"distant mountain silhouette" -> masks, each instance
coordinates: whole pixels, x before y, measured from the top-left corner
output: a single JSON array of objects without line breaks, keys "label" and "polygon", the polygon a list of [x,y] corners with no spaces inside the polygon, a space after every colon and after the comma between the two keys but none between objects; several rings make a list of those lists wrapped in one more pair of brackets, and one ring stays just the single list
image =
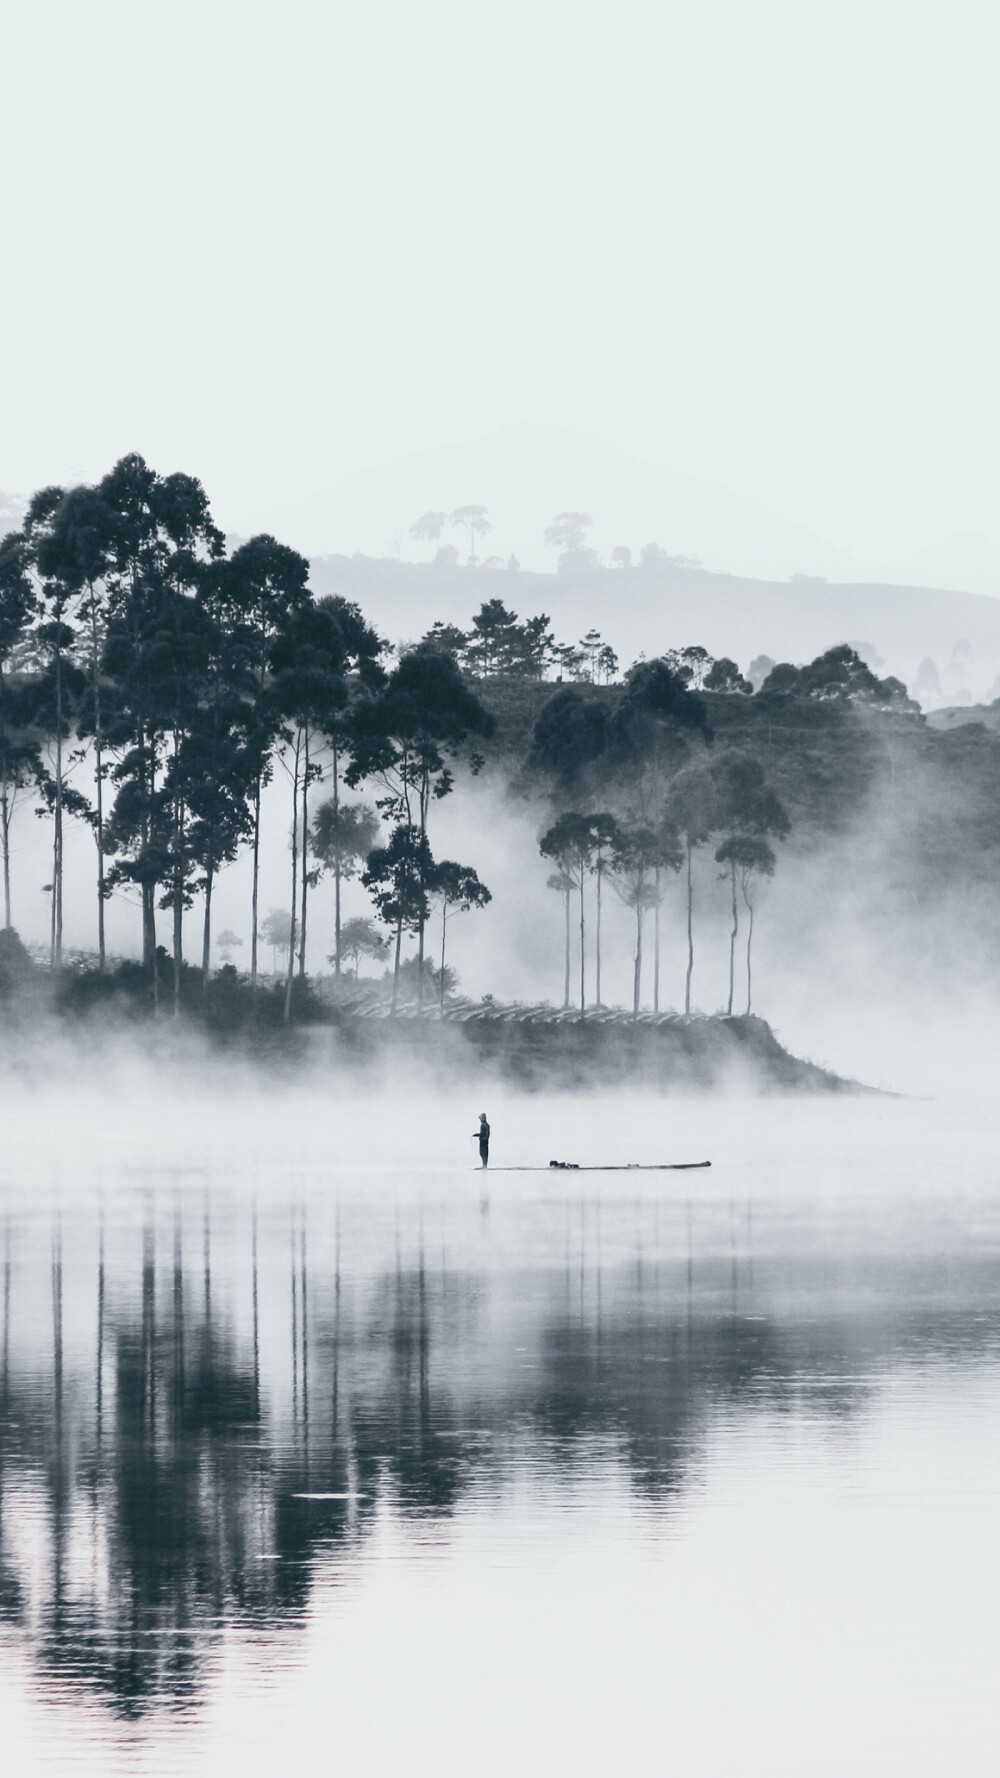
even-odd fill
[{"label": "distant mountain silhouette", "polygon": [[[267,528],[309,555],[357,551],[376,556],[429,560],[434,547],[412,540],[409,527],[425,510],[449,511],[473,501],[487,506],[493,527],[479,554],[516,555],[525,568],[554,567],[556,556],[543,545],[543,528],[558,511],[586,512],[593,522],[588,539],[605,559],[618,544],[628,546],[636,559],[643,545],[655,541],[671,555],[695,557],[711,570],[784,581],[796,574],[821,575],[838,582],[893,583],[1000,595],[1000,545],[983,536],[955,536],[913,556],[881,561],[859,557],[754,500],[694,476],[635,458],[603,441],[557,425],[520,424],[465,441],[408,454],[243,518],[241,530]],[[465,556],[464,540],[458,529],[443,533]]]},{"label": "distant mountain silhouette", "polygon": [[[267,529],[309,556],[360,552],[370,556],[429,561],[435,546],[411,538],[410,527],[427,510],[449,513],[474,501],[487,507],[492,529],[476,550],[480,558],[516,556],[523,567],[539,570],[555,567],[556,552],[545,547],[542,533],[556,512],[586,512],[593,521],[587,540],[606,561],[615,547],[626,546],[637,560],[643,546],[654,541],[671,556],[696,558],[709,570],[776,581],[819,576],[844,584],[894,584],[1000,595],[1000,544],[981,534],[954,535],[916,554],[881,561],[863,558],[747,496],[689,474],[637,458],[607,442],[556,424],[522,423],[454,443],[417,451],[286,499],[215,515],[241,537]],[[0,535],[22,522],[28,497],[0,493]],[[466,556],[468,543],[459,529],[446,527],[442,539]]]},{"label": "distant mountain silhouette", "polygon": [[[416,641],[437,619],[465,627],[484,600],[499,597],[522,617],[546,612],[559,641],[578,641],[590,627],[599,629],[626,666],[642,652],[651,657],[670,647],[696,643],[736,659],[744,670],[759,653],[800,664],[839,642],[851,642],[884,673],[894,673],[912,687],[926,707],[967,702],[990,695],[1000,669],[1000,600],[976,594],[870,583],[780,582],[670,566],[550,574],[410,563],[356,556],[331,556],[313,559],[311,580],[317,594],[340,593],[358,601],[371,621],[394,643]],[[919,671],[926,661],[933,663],[932,675]]]},{"label": "distant mountain silhouette", "polygon": [[[797,571],[847,575],[852,558],[759,503],[690,475],[637,459],[607,443],[557,425],[519,424],[469,440],[417,452],[356,474],[254,516],[253,528],[267,528],[310,555],[340,550],[428,559],[433,549],[410,539],[410,526],[427,509],[449,511],[476,501],[488,507],[493,530],[481,548],[484,555],[514,553],[526,567],[554,566],[555,556],[543,543],[543,527],[561,510],[586,512],[593,520],[591,542],[606,557],[615,546],[628,545],[637,557],[643,545],[656,540],[670,554],[696,556],[712,567],[785,577]],[[444,535],[465,555],[463,535],[454,529]]]},{"label": "distant mountain silhouette", "polygon": [[[218,517],[243,536],[266,529],[313,558],[316,589],[370,593],[371,614],[393,641],[415,639],[437,618],[466,624],[484,598],[500,595],[522,614],[548,610],[562,639],[574,640],[591,627],[600,628],[625,661],[691,640],[747,662],[759,653],[801,661],[842,640],[871,645],[889,670],[912,683],[927,659],[934,667],[920,693],[926,704],[961,704],[992,694],[1000,668],[1000,597],[1000,552],[1000,546],[983,536],[954,536],[910,559],[867,563],[764,506],[714,484],[639,459],[578,431],[550,424],[518,424],[470,440],[416,452],[285,502]],[[412,523],[427,510],[447,513],[474,501],[487,507],[492,530],[477,543],[478,560],[521,564],[521,578],[485,568],[431,566],[436,545],[411,538]],[[543,529],[557,512],[586,512],[593,521],[586,538],[605,562],[614,548],[625,545],[636,563],[644,545],[655,543],[676,562],[650,569],[553,574],[558,553],[544,546]],[[0,534],[21,523],[27,500],[0,494]],[[459,528],[446,526],[440,541],[453,545],[464,564],[469,544]],[[700,561],[705,567],[679,565],[677,558]]]}]

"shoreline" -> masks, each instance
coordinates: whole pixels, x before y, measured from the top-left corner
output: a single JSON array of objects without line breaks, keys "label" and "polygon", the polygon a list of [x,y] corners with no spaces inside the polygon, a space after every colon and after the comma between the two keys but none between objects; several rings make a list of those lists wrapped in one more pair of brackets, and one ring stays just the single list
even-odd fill
[{"label": "shoreline", "polygon": [[403,1081],[448,1087],[460,1082],[504,1085],[522,1091],[650,1090],[665,1093],[879,1094],[878,1090],[790,1053],[779,1041],[769,1023],[758,1015],[639,1014],[608,1008],[582,1013],[544,1006],[468,1002],[422,1009],[407,1003],[393,1017],[386,1003],[337,1004],[309,992],[292,1023],[281,1023],[271,992],[252,1000],[246,996],[184,1005],[176,1018],[169,1003],[154,1016],[150,1007],[118,992],[80,1003],[47,992],[13,995],[0,1002],[0,1065],[22,1079],[54,1049],[70,1062],[98,1069],[117,1062],[169,1070],[186,1066],[248,1068],[277,1085],[305,1076],[320,1089],[334,1076],[354,1085],[367,1076],[373,1086],[396,1087]]}]

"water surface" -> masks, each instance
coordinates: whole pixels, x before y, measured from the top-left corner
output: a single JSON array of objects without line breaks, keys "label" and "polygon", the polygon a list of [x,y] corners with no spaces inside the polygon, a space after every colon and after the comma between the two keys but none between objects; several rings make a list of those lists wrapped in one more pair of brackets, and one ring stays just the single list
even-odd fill
[{"label": "water surface", "polygon": [[495,1160],[713,1158],[710,1174],[477,1174],[469,1141],[476,1113],[441,1105],[235,1096],[223,1104],[151,1094],[112,1114],[98,1102],[23,1101],[9,1120],[0,1188],[0,1718],[5,1772],[272,1772],[278,1762],[385,1773],[407,1764],[453,1773],[664,1768],[700,1773],[995,1772],[1000,1748],[993,1701],[1000,1585],[1000,1195],[994,1118],[983,1112],[890,1101],[736,1104],[510,1099],[491,1108]]}]

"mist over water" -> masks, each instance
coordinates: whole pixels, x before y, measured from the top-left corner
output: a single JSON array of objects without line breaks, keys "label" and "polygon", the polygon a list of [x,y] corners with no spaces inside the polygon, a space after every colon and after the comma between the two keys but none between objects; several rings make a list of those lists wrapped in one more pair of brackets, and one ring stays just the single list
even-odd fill
[{"label": "mist over water", "polygon": [[[996,248],[989,230],[997,136],[995,7],[938,4],[523,5],[169,7],[15,4],[4,12],[8,244],[0,517],[0,1778],[300,1778],[618,1778],[996,1778],[1000,1487],[1000,943],[1000,577]],[[481,1115],[493,1126],[489,1169],[477,1164]]]},{"label": "mist over water", "polygon": [[[7,1102],[0,1190],[0,1708],[7,1771],[208,1772],[320,1760],[381,1772],[431,1756],[442,1771],[541,1769],[631,1766],[664,1736],[685,1770],[762,1772],[925,1771],[992,1771],[998,1742],[990,1698],[1000,1457],[993,1407],[1000,1375],[1000,1232],[995,1111],[900,1100],[669,1100],[642,1096],[490,1095],[491,1170],[482,1175],[471,1138],[481,1105],[463,1085],[447,1096],[347,1097],[337,1084],[254,1094],[235,1074],[220,1097],[149,1080],[127,1100],[75,1092]],[[708,1173],[551,1174],[549,1158],[595,1163],[712,1158]]]},{"label": "mist over water", "polygon": [[[989,842],[996,816],[956,774],[919,760],[906,777],[897,780],[890,751],[842,823],[830,829],[798,819],[780,853],[775,879],[759,886],[755,919],[754,1007],[792,1052],[879,1089],[969,1099],[991,1091],[994,1049],[1000,1030],[1000,991]],[[432,809],[430,831],[436,856],[472,859],[494,898],[486,909],[449,918],[446,957],[465,996],[561,1004],[563,981],[562,899],[545,886],[551,867],[538,851],[538,838],[553,818],[544,785],[512,775],[507,761],[473,778],[460,763],[454,793]],[[707,846],[695,858],[693,1009],[710,1015],[726,1007],[729,933],[728,882]],[[14,816],[18,868],[14,918],[27,942],[46,941],[47,898],[33,894],[33,879],[49,868],[47,827],[25,806]],[[264,796],[260,908],[286,908],[290,887],[290,788],[280,767]],[[607,885],[603,900],[602,997],[611,1005],[630,1005],[635,915]],[[93,946],[93,842],[81,823],[67,823],[67,945]],[[661,1007],[682,1008],[687,950],[683,877],[665,877],[661,921]],[[245,854],[218,875],[213,928],[243,936],[233,956],[241,971],[249,965],[250,864]],[[310,893],[307,967],[317,977],[329,973],[334,939],[332,882],[325,875]],[[117,892],[107,904],[111,955],[137,956],[142,916],[134,893]],[[202,901],[198,894],[184,919],[187,960],[200,956]],[[371,914],[370,900],[356,878],[343,887],[344,919]],[[593,884],[588,885],[587,992],[592,999],[595,979]],[[125,1035],[113,1062],[135,1081],[134,1037]],[[313,807],[329,794],[329,762],[320,755]],[[260,969],[283,973],[283,958],[261,943]],[[440,956],[440,918],[435,914],[427,929],[428,956]],[[643,1004],[651,1005],[651,931],[647,930]],[[385,966],[365,961],[360,979],[375,982]],[[59,1065],[76,1074],[82,1064],[68,1046]],[[49,1073],[47,1038],[37,1060],[40,1081]],[[169,916],[161,912],[158,937],[169,942]],[[573,994],[579,982],[574,911]],[[742,1010],[745,982],[737,974],[736,1010]]]}]

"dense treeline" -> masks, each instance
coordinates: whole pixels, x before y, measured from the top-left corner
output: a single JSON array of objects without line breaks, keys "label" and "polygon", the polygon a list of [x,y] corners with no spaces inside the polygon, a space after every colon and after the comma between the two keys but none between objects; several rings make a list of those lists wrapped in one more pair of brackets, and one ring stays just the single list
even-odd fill
[{"label": "dense treeline", "polygon": [[[489,898],[470,867],[433,859],[428,838],[430,806],[452,789],[451,760],[494,725],[449,654],[427,644],[389,666],[387,646],[352,603],[338,596],[313,601],[305,558],[268,536],[256,536],[228,555],[199,482],[185,475],[159,476],[138,456],[125,457],[96,487],[48,488],[33,497],[23,527],[0,542],[0,808],[6,927],[11,928],[11,818],[19,796],[35,791],[52,819],[50,962],[55,971],[63,964],[64,823],[81,819],[94,835],[98,968],[105,970],[104,902],[119,884],[134,888],[141,902],[142,956],[155,1003],[159,996],[157,915],[170,916],[174,1009],[182,994],[184,917],[197,892],[203,897],[202,982],[209,979],[213,888],[219,871],[245,848],[252,855],[250,986],[256,987],[262,791],[280,758],[290,780],[290,891],[284,1017],[290,1017],[294,970],[304,977],[309,893],[322,869],[336,878],[336,974],[343,963],[339,886],[364,858],[364,877],[379,913],[395,932],[395,1001],[403,932],[417,936],[421,992],[425,933],[433,898],[468,907]],[[380,847],[374,810],[341,802],[341,787],[378,786],[377,810],[390,831]],[[69,780],[83,748],[92,754],[94,797],[88,800]],[[324,770],[333,794],[316,810],[311,791]]]},{"label": "dense treeline", "polygon": [[[652,1007],[660,1008],[660,910],[671,873],[683,876],[687,951],[683,1010],[691,1012],[694,963],[695,856],[707,849],[728,880],[731,912],[727,1012],[733,1014],[741,919],[745,924],[745,1011],[752,1011],[752,948],[756,884],[774,873],[777,857],[771,841],[786,839],[792,820],[758,756],[746,746],[744,713],[751,702],[762,710],[787,701],[804,710],[862,708],[912,716],[918,711],[899,680],[878,678],[849,646],[834,648],[808,666],[773,665],[756,694],[733,660],[713,658],[700,646],[690,646],[651,662],[636,662],[614,699],[591,697],[568,685],[547,701],[534,723],[527,761],[528,775],[545,779],[562,813],[541,841],[541,850],[559,866],[549,885],[563,896],[565,913],[564,1005],[570,1002],[570,900],[575,890],[579,898],[580,1006],[586,1005],[584,881],[592,876],[595,888],[595,1002],[600,1005],[601,882],[606,878],[635,915],[633,1011],[637,1016],[642,995],[645,914],[653,917]],[[723,737],[716,734],[709,707],[731,715]]]},{"label": "dense treeline", "polygon": [[[546,796],[552,812],[538,839],[564,912],[563,1004],[602,1005],[602,914],[607,890],[627,905],[634,922],[632,1013],[638,1014],[652,963],[651,1007],[661,1007],[660,911],[670,879],[681,876],[687,935],[684,1011],[691,1011],[698,856],[707,854],[727,879],[730,906],[728,1011],[736,1006],[739,938],[750,1011],[755,885],[772,873],[792,815],[738,712],[790,704],[812,713],[862,707],[912,716],[916,709],[898,680],[879,680],[849,647],[835,648],[805,668],[767,662],[757,692],[736,664],[692,645],[619,673],[615,653],[593,629],[576,644],[557,643],[544,613],[523,620],[496,598],[485,602],[467,630],[437,623],[416,645],[394,655],[354,602],[338,594],[315,600],[305,559],[270,536],[254,537],[228,554],[200,483],[184,474],[162,476],[131,455],[93,487],[47,488],[33,498],[22,528],[0,541],[0,816],[6,929],[12,928],[11,821],[18,802],[29,796],[51,824],[50,966],[62,966],[65,824],[82,821],[93,835],[96,969],[106,971],[105,904],[117,887],[133,892],[141,909],[142,965],[155,1006],[164,990],[178,1009],[185,977],[184,918],[201,896],[200,988],[210,983],[213,895],[219,872],[245,852],[250,861],[248,986],[257,988],[259,940],[283,953],[282,1014],[287,1021],[305,972],[310,895],[323,872],[334,882],[334,978],[366,956],[390,958],[393,1012],[402,991],[443,1000],[450,981],[446,955],[448,914],[485,906],[491,895],[471,865],[434,857],[430,835],[434,805],[451,792],[458,762],[473,774],[505,742],[507,778]],[[262,917],[259,895],[263,793],[279,764],[288,780],[288,903]],[[369,918],[342,919],[342,885],[360,877],[386,938]],[[520,686],[531,689],[532,717],[513,741],[501,705]],[[430,966],[429,922],[440,916],[440,959]],[[83,795],[74,769],[87,754],[91,795]],[[572,985],[573,928],[577,930],[578,994]],[[593,975],[588,983],[588,921],[592,922]],[[221,947],[229,957],[239,936],[226,933]],[[403,938],[415,940],[415,957],[403,959]],[[163,915],[170,939],[164,973]]]}]

